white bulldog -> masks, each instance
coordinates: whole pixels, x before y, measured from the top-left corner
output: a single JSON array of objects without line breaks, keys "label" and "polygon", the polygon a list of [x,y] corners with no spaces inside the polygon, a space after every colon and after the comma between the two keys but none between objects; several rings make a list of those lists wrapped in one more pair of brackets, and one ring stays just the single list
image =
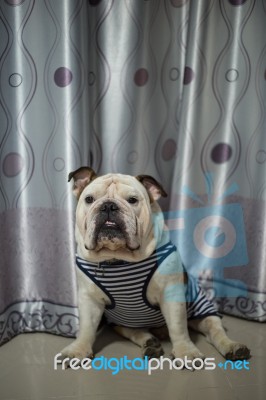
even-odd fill
[{"label": "white bulldog", "polygon": [[162,356],[163,350],[157,337],[162,338],[163,332],[168,331],[172,346],[172,357],[192,360],[205,357],[189,338],[187,317],[190,312],[189,326],[205,335],[208,339],[225,358],[233,360],[250,358],[250,351],[246,346],[233,341],[228,338],[213,306],[204,296],[202,290],[192,285],[194,296],[188,300],[193,302],[187,303],[186,292],[190,285],[175,247],[170,241],[168,232],[164,225],[163,215],[157,201],[162,196],[166,196],[165,189],[153,178],[144,174],[136,177],[119,174],[109,174],[98,177],[90,167],[82,167],[68,175],[74,182],[73,191],[78,200],[76,212],[77,271],[80,325],[78,336],[75,341],[61,351],[62,358],[79,358],[93,357],[93,347],[98,327],[103,315],[119,334],[129,339],[141,347],[142,355],[150,358]]}]

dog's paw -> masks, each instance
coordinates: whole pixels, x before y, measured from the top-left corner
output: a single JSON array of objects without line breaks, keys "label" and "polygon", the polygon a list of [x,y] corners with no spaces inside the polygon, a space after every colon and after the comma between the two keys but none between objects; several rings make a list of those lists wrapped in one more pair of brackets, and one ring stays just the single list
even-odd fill
[{"label": "dog's paw", "polygon": [[164,354],[164,351],[159,340],[155,337],[150,337],[152,338],[148,339],[142,347],[142,354],[143,358],[146,357],[150,358],[148,359],[154,358],[158,358]]},{"label": "dog's paw", "polygon": [[180,360],[180,365],[184,363],[184,367],[185,369],[187,364],[188,365],[187,369],[193,370],[195,369],[191,366],[193,361],[195,366],[200,366],[205,357],[200,351],[191,341],[191,343],[183,342],[185,343],[181,343],[173,348],[171,356],[172,359]]},{"label": "dog's paw", "polygon": [[244,345],[236,342],[232,342],[228,347],[225,352],[225,354],[223,354],[226,359],[234,361],[239,360],[249,359],[250,357],[250,350]]},{"label": "dog's paw", "polygon": [[88,358],[93,359],[94,355],[91,348],[86,347],[83,345],[75,341],[68,346],[63,349],[59,354],[60,354],[57,359],[61,361],[65,368],[69,368],[71,360],[76,359],[80,360],[80,363],[83,359]]}]

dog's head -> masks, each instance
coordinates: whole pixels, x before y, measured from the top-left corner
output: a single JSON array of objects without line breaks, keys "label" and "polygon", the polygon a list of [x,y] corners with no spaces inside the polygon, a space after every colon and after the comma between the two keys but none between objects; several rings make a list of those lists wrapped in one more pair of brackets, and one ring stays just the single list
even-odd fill
[{"label": "dog's head", "polygon": [[167,196],[161,185],[153,177],[146,175],[141,175],[136,177],[120,174],[109,174],[97,177],[96,173],[89,167],[82,167],[69,174],[69,180],[74,180],[73,191],[78,200],[76,212],[76,239],[80,256],[91,261],[101,261],[115,259],[130,261],[137,261],[148,257],[155,249],[162,238],[164,225],[162,214],[157,201],[161,196]]}]

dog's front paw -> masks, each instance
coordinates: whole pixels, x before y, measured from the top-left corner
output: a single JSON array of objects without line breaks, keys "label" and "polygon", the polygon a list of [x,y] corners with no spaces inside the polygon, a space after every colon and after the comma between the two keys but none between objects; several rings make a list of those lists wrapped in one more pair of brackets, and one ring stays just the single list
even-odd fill
[{"label": "dog's front paw", "polygon": [[195,366],[199,366],[203,362],[200,360],[204,360],[204,356],[196,346],[191,342],[191,343],[187,342],[183,342],[176,345],[175,345],[172,351],[171,358],[180,360],[180,364],[184,364],[184,368],[189,368],[187,369],[193,370],[192,362],[193,362]]},{"label": "dog's front paw", "polygon": [[249,359],[250,357],[250,350],[245,345],[235,342],[233,342],[229,345],[228,345],[223,354],[226,359],[234,361],[239,360]]},{"label": "dog's front paw", "polygon": [[154,358],[158,358],[164,354],[164,351],[159,340],[155,337],[150,337],[152,338],[148,339],[142,347],[142,356],[145,357],[145,356],[149,358],[149,359]]},{"label": "dog's front paw", "polygon": [[92,359],[95,357],[91,348],[81,343],[76,340],[66,347],[59,353],[58,360],[60,360],[66,369],[67,368],[71,365],[70,364],[71,360],[76,359],[80,360],[80,363],[83,359],[88,358]]}]

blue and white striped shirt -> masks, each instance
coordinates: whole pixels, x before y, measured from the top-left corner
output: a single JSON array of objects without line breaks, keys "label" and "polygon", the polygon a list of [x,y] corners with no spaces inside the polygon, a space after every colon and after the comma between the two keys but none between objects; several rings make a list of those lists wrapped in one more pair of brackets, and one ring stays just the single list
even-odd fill
[{"label": "blue and white striped shirt", "polygon": [[[164,260],[171,254],[176,251],[176,247],[170,242],[159,248],[148,258],[139,262],[130,262],[120,261],[109,263],[108,262],[96,263],[89,262],[76,255],[76,261],[78,268],[85,273],[87,277],[93,281],[110,299],[111,304],[106,306],[105,311],[105,315],[108,323],[131,328],[135,328],[148,327],[146,328],[160,327],[166,325],[165,320],[158,306],[150,304],[146,295],[148,285],[154,273]],[[187,315],[188,319],[197,318],[202,318],[211,315],[218,315],[214,304],[209,301],[203,291],[197,284],[194,278],[189,276],[186,293],[187,305]]]}]

